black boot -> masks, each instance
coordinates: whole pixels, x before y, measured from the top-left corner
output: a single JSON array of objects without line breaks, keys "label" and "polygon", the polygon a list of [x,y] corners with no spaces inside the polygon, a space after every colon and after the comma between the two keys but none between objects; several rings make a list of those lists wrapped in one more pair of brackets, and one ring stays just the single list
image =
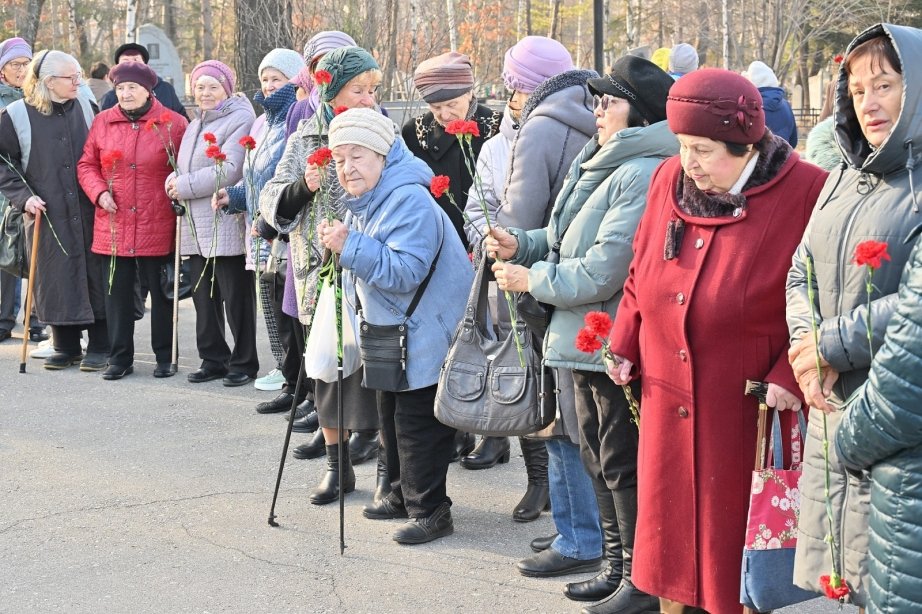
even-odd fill
[{"label": "black boot", "polygon": [[[311,503],[317,505],[328,504],[339,499],[339,476],[340,468],[338,456],[339,445],[327,445],[326,450],[328,462],[328,468],[318,487],[313,490],[309,498]],[[348,493],[354,491],[356,478],[347,452],[343,457],[343,492]]]},{"label": "black boot", "polygon": [[612,493],[604,482],[594,479],[592,481],[597,501],[602,529],[605,554],[607,565],[597,576],[584,581],[567,584],[564,590],[565,597],[577,601],[598,601],[606,598],[617,590],[621,582],[623,570],[623,545],[621,537]]},{"label": "black boot", "polygon": [[621,582],[617,590],[601,602],[582,609],[580,614],[658,614],[660,610],[658,598],[647,594],[634,587],[631,581],[632,560],[637,513],[637,488],[612,491],[613,499],[620,533],[623,545],[623,572]]},{"label": "black boot", "polygon": [[322,429],[317,429],[309,442],[295,447],[292,452],[292,456],[297,459],[309,459],[318,458],[325,455],[326,451],[325,444],[325,440]]},{"label": "black boot", "polygon": [[523,454],[528,480],[526,492],[520,502],[516,505],[512,514],[512,519],[517,522],[528,522],[536,520],[543,510],[549,509],[548,471],[548,455],[546,446],[543,441],[519,437],[520,445]]},{"label": "black boot", "polygon": [[484,469],[492,467],[499,463],[508,463],[510,458],[510,445],[507,437],[496,437],[484,436],[470,454],[463,457],[460,461],[461,466],[467,469],[473,470]]},{"label": "black boot", "polygon": [[379,445],[378,430],[363,430],[361,431],[353,431],[349,439],[348,447],[350,459],[353,465],[359,465],[375,457],[378,453]]},{"label": "black boot", "polygon": [[475,446],[475,438],[473,434],[461,431],[457,431],[455,437],[455,448],[452,456],[449,461],[451,463],[457,462],[463,457],[471,453]]},{"label": "black boot", "polygon": [[376,488],[374,493],[373,500],[376,503],[385,498],[392,490],[386,459],[383,446],[379,446],[377,464],[377,475]]}]

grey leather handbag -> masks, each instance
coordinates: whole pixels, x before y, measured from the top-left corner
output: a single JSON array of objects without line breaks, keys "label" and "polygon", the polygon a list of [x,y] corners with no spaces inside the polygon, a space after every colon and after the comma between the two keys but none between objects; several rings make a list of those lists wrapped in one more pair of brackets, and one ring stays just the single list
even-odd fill
[{"label": "grey leather handbag", "polygon": [[[541,361],[530,340],[532,335],[525,322],[519,319],[505,339],[497,339],[488,333],[485,322],[487,311],[486,259],[481,259],[463,317],[459,324],[439,377],[435,406],[435,416],[442,423],[462,431],[491,436],[509,436],[530,434],[544,428],[554,417],[553,396],[542,392]],[[516,335],[520,342],[524,367],[516,345]]]}]

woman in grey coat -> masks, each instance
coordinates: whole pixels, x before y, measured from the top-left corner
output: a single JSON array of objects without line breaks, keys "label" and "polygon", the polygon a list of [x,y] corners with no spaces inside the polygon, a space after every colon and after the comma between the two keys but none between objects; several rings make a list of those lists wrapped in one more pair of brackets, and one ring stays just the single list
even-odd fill
[{"label": "woman in grey coat", "polygon": [[[916,119],[922,110],[922,67],[902,61],[922,53],[922,30],[880,23],[862,33],[850,44],[839,73],[836,94],[836,137],[848,167],[830,174],[795,256],[787,285],[787,316],[792,345],[789,356],[805,398],[811,406],[825,412],[831,434],[838,428],[843,401],[866,381],[872,355],[866,325],[868,312],[864,268],[850,263],[857,245],[865,240],[887,241],[892,259],[875,272],[870,314],[873,349],[878,349],[898,300],[896,290],[911,247],[903,242],[910,229],[922,222],[913,186],[922,179],[916,170],[918,151],[913,144],[922,144],[922,126]],[[794,578],[796,585],[822,593],[819,577],[833,571],[824,494],[823,413],[812,410],[805,445],[803,475],[800,482],[801,500]],[[867,599],[867,570],[869,481],[864,477],[846,474],[838,456],[830,449],[831,486],[830,495],[834,516],[833,532],[839,555],[836,568],[850,587],[850,602],[863,607]],[[807,260],[814,264],[818,305],[811,305],[807,296]],[[811,311],[816,310],[819,329],[819,346],[813,343]],[[816,349],[821,359],[824,381],[821,387],[816,370]]]},{"label": "woman in grey coat", "polygon": [[[55,353],[45,359],[45,369],[62,369],[79,362],[82,371],[97,371],[105,368],[109,351],[104,302],[106,267],[105,257],[91,253],[95,208],[78,184],[76,170],[94,115],[92,105],[77,94],[82,77],[78,62],[65,52],[51,50],[37,55],[29,66],[24,85],[25,99],[11,103],[0,117],[0,154],[12,164],[0,163],[0,190],[13,206],[28,213],[25,221],[26,249],[31,250],[35,212],[41,211],[43,216],[37,255],[35,286],[36,309],[40,318],[52,326]],[[81,354],[81,330],[87,330],[89,341],[86,357]]]}]

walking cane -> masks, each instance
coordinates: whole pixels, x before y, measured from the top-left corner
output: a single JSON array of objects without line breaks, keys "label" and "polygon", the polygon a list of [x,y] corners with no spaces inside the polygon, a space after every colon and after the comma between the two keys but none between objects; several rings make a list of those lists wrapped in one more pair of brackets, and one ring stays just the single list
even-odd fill
[{"label": "walking cane", "polygon": [[[338,456],[339,524],[340,555],[343,556],[346,546],[344,540],[344,504],[345,494],[343,488],[344,475],[343,464],[344,455],[343,420],[343,337],[342,306],[342,268],[338,257],[336,257],[335,304],[337,327],[337,427],[339,441],[337,446]],[[344,440],[348,443],[348,437]]]},{"label": "walking cane", "polygon": [[29,331],[33,299],[33,295],[36,272],[37,251],[40,233],[41,210],[36,209],[34,220],[34,225],[29,270],[29,279],[27,289],[23,335],[23,339],[21,355],[20,373],[26,373],[26,364],[29,336],[28,331]]},{"label": "walking cane", "polygon": [[174,260],[173,307],[173,319],[172,350],[171,373],[178,373],[178,319],[179,299],[180,269],[181,263],[180,248],[182,224],[181,225],[182,217],[176,216],[176,234]]},{"label": "walking cane", "polygon": [[[304,368],[305,356],[302,351],[299,371],[291,406],[282,453],[278,470],[276,483],[270,511],[268,521],[268,525],[275,527],[280,526],[276,521],[275,509],[280,487],[285,462],[292,432],[298,400],[305,375]],[[303,325],[301,331],[306,341],[307,334]]]}]

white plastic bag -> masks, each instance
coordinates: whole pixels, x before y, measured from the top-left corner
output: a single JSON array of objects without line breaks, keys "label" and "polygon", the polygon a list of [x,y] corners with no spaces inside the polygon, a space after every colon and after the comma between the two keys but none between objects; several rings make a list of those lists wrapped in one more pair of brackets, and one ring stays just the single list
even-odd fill
[{"label": "white plastic bag", "polygon": [[[337,382],[338,361],[337,356],[337,330],[335,312],[335,290],[332,284],[323,281],[323,285],[317,301],[312,320],[310,333],[305,348],[305,373],[307,377],[330,383]],[[356,334],[356,317],[354,308],[344,299],[342,305],[343,339],[343,378],[350,376],[361,368],[361,359]]]}]

